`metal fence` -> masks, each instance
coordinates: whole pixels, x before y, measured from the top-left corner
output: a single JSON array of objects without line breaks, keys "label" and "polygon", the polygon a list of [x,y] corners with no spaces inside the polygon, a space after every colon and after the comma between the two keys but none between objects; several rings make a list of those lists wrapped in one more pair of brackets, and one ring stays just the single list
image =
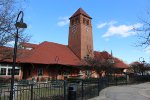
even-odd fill
[{"label": "metal fence", "polygon": [[[70,100],[87,100],[88,99],[99,95],[99,79],[90,79],[86,80],[76,80],[68,82],[68,84],[69,86],[67,87],[74,87],[76,91],[76,97],[71,98],[69,99],[70,95],[68,95],[68,99]],[[74,99],[75,98],[77,99]]]},{"label": "metal fence", "polygon": [[[76,80],[70,80],[66,81],[60,80],[55,80],[45,83],[27,84],[22,84],[24,83],[19,84],[19,83],[14,85],[14,96],[13,100],[86,100],[94,97],[99,95],[99,92],[104,88],[111,85],[126,84],[126,82],[127,82],[125,77],[121,78],[117,77],[107,77],[99,79],[98,79]],[[0,83],[0,100],[7,100],[9,99],[10,87],[10,86],[5,84],[5,85],[2,86]]]},{"label": "metal fence", "polygon": [[[17,84],[14,85],[14,96],[13,100],[63,100],[65,96],[64,93],[65,95],[65,88],[64,81],[58,81],[56,84],[56,81],[52,81],[54,82],[43,83],[31,84],[22,85],[21,83],[21,85]],[[11,86],[3,86],[1,87],[0,100],[7,100],[9,99],[10,87]]]}]

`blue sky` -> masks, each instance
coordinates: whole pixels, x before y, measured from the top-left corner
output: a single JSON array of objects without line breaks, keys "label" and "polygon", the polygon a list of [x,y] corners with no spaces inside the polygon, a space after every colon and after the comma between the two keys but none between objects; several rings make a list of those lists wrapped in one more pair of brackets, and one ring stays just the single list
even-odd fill
[{"label": "blue sky", "polygon": [[29,34],[31,34],[32,37],[30,42],[33,43],[40,43],[44,41],[54,42],[56,43],[68,45],[69,22],[68,18],[80,7],[90,15],[93,19],[92,18],[93,32],[93,36],[94,50],[99,51],[103,51],[105,50],[109,52],[113,51],[113,55],[119,58],[128,63],[139,60],[140,57],[144,57],[144,59],[148,62],[150,62],[150,58],[149,54],[150,52],[150,48],[147,48],[135,47],[135,44],[137,40],[137,34],[131,29],[134,27],[142,27],[142,23],[140,23],[139,18],[140,17],[145,17],[144,13],[148,8],[149,10],[150,0],[28,0],[24,6],[24,20],[28,25],[28,27],[25,32]]}]

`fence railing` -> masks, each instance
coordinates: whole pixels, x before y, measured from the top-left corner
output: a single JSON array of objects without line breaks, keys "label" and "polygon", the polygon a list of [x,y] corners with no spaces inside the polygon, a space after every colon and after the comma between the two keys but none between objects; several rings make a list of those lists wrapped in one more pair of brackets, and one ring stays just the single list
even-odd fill
[{"label": "fence railing", "polygon": [[[126,84],[128,83],[127,78],[128,77],[118,77],[108,76],[103,78],[97,79],[90,79],[84,80],[80,79],[68,80],[53,80],[46,83],[25,84],[21,83],[20,82],[14,85],[14,96],[13,100],[86,100],[94,97],[99,95],[99,93],[103,88],[114,85],[119,85]],[[10,86],[9,84],[0,84],[0,100],[9,100]],[[138,80],[139,80],[137,76],[131,78]],[[148,77],[150,81],[150,76],[146,76],[146,80]],[[145,76],[141,76],[142,78]]]},{"label": "fence railing", "polygon": [[[14,96],[13,100],[63,100],[64,96],[65,88],[64,81],[60,81],[56,83],[55,80],[54,82],[42,83],[32,84],[28,84],[24,85],[16,84],[14,86]],[[1,95],[0,100],[7,100],[9,99],[10,87],[11,86],[5,86],[4,88],[4,86],[0,88],[1,90],[0,97]]]}]

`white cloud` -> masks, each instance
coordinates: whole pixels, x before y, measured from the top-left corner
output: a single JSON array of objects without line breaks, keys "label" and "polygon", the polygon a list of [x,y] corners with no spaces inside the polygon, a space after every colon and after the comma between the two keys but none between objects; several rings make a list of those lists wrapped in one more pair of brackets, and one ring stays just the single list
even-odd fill
[{"label": "white cloud", "polygon": [[108,21],[108,25],[112,26],[113,25],[117,23],[118,22],[113,20],[109,22]]},{"label": "white cloud", "polygon": [[111,26],[117,23],[116,21],[112,20],[113,21],[101,23],[97,25],[97,28],[100,29],[106,26]]},{"label": "white cloud", "polygon": [[10,41],[12,42],[8,42],[6,46],[11,47],[13,47],[15,43],[15,41]]},{"label": "white cloud", "polygon": [[131,35],[136,35],[137,33],[133,31],[133,28],[139,28],[143,26],[141,23],[136,23],[138,24],[130,25],[120,25],[118,26],[114,25],[110,25],[107,31],[102,37],[108,37],[116,35],[124,37],[133,36]]},{"label": "white cloud", "polygon": [[61,27],[66,25],[69,24],[69,17],[60,17],[58,18],[59,22],[58,20],[57,25]]},{"label": "white cloud", "polygon": [[144,50],[145,53],[150,53],[150,46],[146,48]]},{"label": "white cloud", "polygon": [[101,23],[97,25],[97,29],[98,27],[99,29],[104,27],[108,24],[106,23]]}]

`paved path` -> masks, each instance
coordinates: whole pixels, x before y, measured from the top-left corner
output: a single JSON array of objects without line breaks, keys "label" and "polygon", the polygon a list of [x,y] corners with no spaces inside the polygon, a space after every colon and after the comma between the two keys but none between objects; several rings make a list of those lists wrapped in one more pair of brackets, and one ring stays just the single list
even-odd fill
[{"label": "paved path", "polygon": [[146,82],[148,83],[144,83],[136,85],[132,85],[118,86],[114,86],[106,88],[100,92],[100,96],[95,98],[89,99],[90,100],[150,100],[150,82]]}]

